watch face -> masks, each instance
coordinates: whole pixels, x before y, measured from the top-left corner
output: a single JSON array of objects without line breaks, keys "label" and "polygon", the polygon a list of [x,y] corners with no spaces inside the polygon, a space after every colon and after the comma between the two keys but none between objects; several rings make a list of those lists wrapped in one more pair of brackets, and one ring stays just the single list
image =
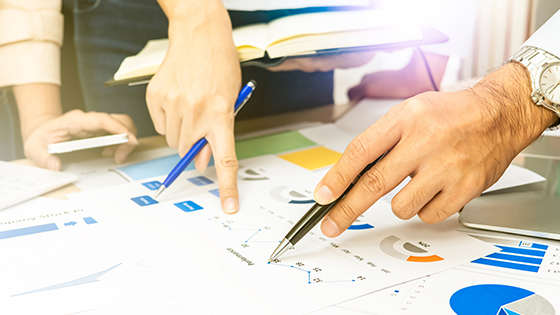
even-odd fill
[{"label": "watch face", "polygon": [[556,63],[552,63],[545,68],[541,75],[540,82],[540,87],[542,92],[547,99],[553,103],[560,104],[560,62]]}]

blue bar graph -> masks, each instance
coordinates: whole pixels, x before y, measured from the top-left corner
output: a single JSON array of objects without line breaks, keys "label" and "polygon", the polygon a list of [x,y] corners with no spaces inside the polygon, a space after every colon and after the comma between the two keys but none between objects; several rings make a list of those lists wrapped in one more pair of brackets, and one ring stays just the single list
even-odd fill
[{"label": "blue bar graph", "polygon": [[539,258],[529,257],[524,256],[512,255],[500,253],[494,253],[487,256],[485,257],[490,258],[491,258],[510,261],[517,262],[532,264],[539,265],[542,263],[543,259]]},{"label": "blue bar graph", "polygon": [[538,250],[523,248],[518,248],[499,245],[495,245],[500,248],[501,248],[501,252],[505,252],[514,254],[529,255],[527,256],[544,257],[546,252],[547,251]]},{"label": "blue bar graph", "polygon": [[54,223],[50,223],[48,224],[41,225],[29,227],[17,229],[5,231],[1,231],[0,234],[0,239],[6,239],[21,236],[34,234],[51,231],[58,230],[58,226]]},{"label": "blue bar graph", "polygon": [[474,263],[492,266],[501,267],[503,268],[519,270],[531,272],[538,272],[540,266],[520,264],[520,263],[509,262],[505,261],[495,260],[485,258],[482,258],[472,261]]}]

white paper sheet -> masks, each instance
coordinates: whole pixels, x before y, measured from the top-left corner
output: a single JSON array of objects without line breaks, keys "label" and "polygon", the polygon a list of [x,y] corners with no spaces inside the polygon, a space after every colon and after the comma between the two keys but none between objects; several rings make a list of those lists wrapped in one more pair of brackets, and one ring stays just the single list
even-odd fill
[{"label": "white paper sheet", "polygon": [[[532,240],[477,234],[480,239],[502,247],[500,252],[453,269],[424,278],[416,280],[343,303],[314,314],[326,314],[338,312],[351,311],[369,314],[503,314],[547,315],[556,314],[560,309],[560,300],[557,295],[560,290],[560,251],[559,242],[554,245]],[[517,312],[499,313],[502,309]]]},{"label": "white paper sheet", "polygon": [[[296,249],[285,254],[278,263],[267,264],[269,256],[290,228],[313,204],[312,191],[317,175],[274,156],[265,156],[241,161],[243,165],[267,174],[259,180],[239,180],[241,212],[233,216],[223,214],[218,197],[214,194],[218,184],[210,168],[202,177],[195,171],[185,172],[172,187],[175,191],[165,192],[157,204],[139,206],[150,202],[153,191],[140,182],[71,195],[72,199],[99,211],[117,228],[118,237],[137,252],[151,260],[157,268],[178,281],[191,283],[192,291],[188,293],[216,313],[243,311],[248,314],[276,313],[302,314],[382,288],[450,268],[495,251],[495,247],[473,239],[443,225],[427,225],[417,219],[402,222],[393,215],[387,203],[379,202],[356,222],[351,229],[336,239],[324,238],[317,227],[297,245]],[[277,303],[279,298],[291,303]],[[198,186],[192,182],[191,178],[197,178]],[[147,181],[163,181],[162,177]],[[216,296],[220,297],[220,303],[215,303]],[[137,197],[138,204],[131,199]]]},{"label": "white paper sheet", "polygon": [[[133,281],[122,281],[123,274],[139,259],[136,253],[114,238],[94,211],[90,211],[69,201],[57,200],[46,198],[38,198],[0,212],[0,247],[2,251],[2,258],[0,262],[0,277],[4,285],[0,285],[0,314],[67,314],[81,312],[102,307],[111,307],[139,297],[156,301],[163,299],[160,291],[148,290],[140,291]],[[166,304],[184,302],[175,298],[167,298]],[[121,281],[105,281],[112,275]],[[145,272],[140,275],[144,282],[148,282]]]}]

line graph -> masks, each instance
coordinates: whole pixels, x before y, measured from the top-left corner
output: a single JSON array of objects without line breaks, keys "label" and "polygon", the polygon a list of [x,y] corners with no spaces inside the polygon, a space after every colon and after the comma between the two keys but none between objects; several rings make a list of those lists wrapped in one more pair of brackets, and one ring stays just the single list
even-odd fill
[{"label": "line graph", "polygon": [[[307,277],[307,283],[309,284],[330,283],[351,282],[355,282],[357,279],[345,280],[324,280],[318,277],[311,276],[313,272],[318,273],[322,271],[322,268],[316,267],[311,270],[303,269],[304,263],[298,262],[294,265],[275,263],[268,262],[267,264],[273,266],[283,267],[288,268],[306,273]],[[366,278],[362,276],[358,276],[358,280],[365,280]]]}]

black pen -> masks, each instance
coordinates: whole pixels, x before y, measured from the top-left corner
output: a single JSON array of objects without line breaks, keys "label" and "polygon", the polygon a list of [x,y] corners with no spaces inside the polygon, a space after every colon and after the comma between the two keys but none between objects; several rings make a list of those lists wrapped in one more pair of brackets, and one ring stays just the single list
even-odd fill
[{"label": "black pen", "polygon": [[321,205],[317,203],[311,207],[311,208],[294,226],[287,234],[279,245],[272,254],[268,262],[273,262],[286,252],[291,247],[298,243],[320,220],[324,218],[327,214],[338,202],[344,198],[361,177],[383,158],[385,157],[388,151],[366,166],[348,187],[342,194],[341,196],[331,203],[325,205]]}]

